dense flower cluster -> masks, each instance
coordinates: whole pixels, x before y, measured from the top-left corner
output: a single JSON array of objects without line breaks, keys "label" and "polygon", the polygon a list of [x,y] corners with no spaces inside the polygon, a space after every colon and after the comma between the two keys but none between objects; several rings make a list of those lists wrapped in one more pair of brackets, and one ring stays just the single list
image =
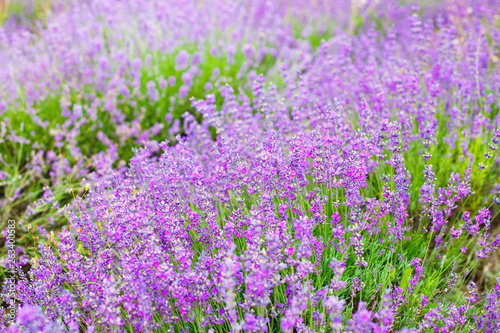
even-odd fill
[{"label": "dense flower cluster", "polygon": [[19,308],[18,311],[16,321],[6,329],[4,325],[2,328],[9,333],[34,332],[51,333],[60,333],[67,332],[64,326],[60,320],[56,321],[50,320],[43,312],[40,307],[27,305]]},{"label": "dense flower cluster", "polygon": [[[478,291],[474,272],[495,251],[500,242],[500,234],[495,234],[500,175],[497,146],[500,140],[499,77],[500,11],[495,2],[447,2],[441,9],[421,14],[416,6],[405,12],[408,19],[388,18],[382,27],[350,27],[321,42],[317,49],[299,43],[293,34],[280,33],[282,21],[270,17],[286,17],[280,2],[252,1],[240,11],[223,1],[194,16],[184,16],[172,9],[172,17],[194,18],[189,28],[162,17],[145,26],[132,26],[110,18],[108,24],[121,26],[115,33],[132,30],[148,42],[143,60],[116,60],[85,66],[77,62],[60,69],[63,98],[93,85],[97,105],[110,105],[109,111],[119,143],[101,131],[98,138],[110,148],[95,173],[86,173],[85,194],[61,210],[70,222],[56,236],[42,228],[37,255],[28,274],[19,269],[16,299],[23,305],[9,331],[132,332],[173,331],[244,332],[494,332],[500,330],[500,280],[487,292]],[[112,169],[115,151],[132,135],[118,129],[129,120],[115,102],[133,104],[143,98],[160,103],[168,98],[163,89],[176,84],[177,78],[165,77],[141,87],[141,77],[153,72],[156,54],[174,53],[172,72],[183,71],[182,83],[171,97],[184,99],[183,87],[192,88],[186,75],[211,59],[208,53],[195,54],[180,45],[162,45],[160,35],[193,32],[184,37],[200,51],[207,45],[220,45],[211,40],[221,27],[202,29],[211,15],[218,17],[220,24],[234,24],[234,43],[240,43],[245,71],[259,65],[258,55],[274,46],[278,76],[249,75],[248,92],[220,81],[202,97],[189,99],[192,110],[184,109],[174,145],[167,139],[160,143],[148,140],[164,129],[159,125],[136,132],[143,147],[135,150],[125,171]],[[66,102],[68,130],[84,118],[82,105],[68,98]],[[257,29],[240,35],[231,15],[255,22]],[[303,15],[334,15],[318,0]],[[59,208],[52,189],[46,188],[38,203]],[[37,84],[47,83],[47,94],[56,89],[48,67]],[[109,46],[117,52],[125,52],[124,41],[117,37]],[[131,16],[152,15],[156,1]],[[85,51],[64,50],[85,62]],[[46,99],[38,86],[31,103]],[[97,71],[88,76],[77,73],[84,68]],[[129,84],[139,89],[115,93]],[[61,143],[68,132],[54,132]],[[189,2],[178,11],[204,3]],[[225,62],[231,62],[226,49]],[[183,13],[198,13],[192,8]]]},{"label": "dense flower cluster", "polygon": [[124,166],[131,155],[131,148],[147,145],[153,150],[159,150],[158,143],[167,139],[173,143],[182,126],[181,114],[190,108],[188,99],[193,96],[200,98],[226,84],[242,89],[260,73],[270,71],[278,59],[289,62],[298,59],[302,53],[311,51],[311,38],[332,33],[327,19],[343,8],[332,8],[328,1],[311,6],[300,0],[281,2],[258,0],[233,2],[192,0],[179,2],[122,0],[104,1],[54,1],[54,15],[43,24],[39,21],[36,29],[26,25],[7,22],[0,29],[0,140],[5,147],[0,158],[0,184],[4,189],[0,207],[5,214],[26,208],[26,202],[33,201],[42,186],[49,184],[68,184],[68,175],[79,180],[94,169],[103,174],[115,166]]}]

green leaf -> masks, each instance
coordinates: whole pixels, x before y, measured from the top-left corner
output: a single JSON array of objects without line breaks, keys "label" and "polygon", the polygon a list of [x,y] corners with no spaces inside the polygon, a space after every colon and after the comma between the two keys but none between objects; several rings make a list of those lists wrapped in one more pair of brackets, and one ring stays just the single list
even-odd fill
[{"label": "green leaf", "polygon": [[397,269],[393,268],[390,273],[389,277],[389,281],[393,281],[395,277],[396,271],[396,270]]},{"label": "green leaf", "polygon": [[438,304],[434,302],[429,303],[427,306],[429,309],[433,309],[439,306],[438,305]]},{"label": "green leaf", "polygon": [[412,274],[412,269],[413,268],[409,267],[405,270],[403,277],[401,281],[400,286],[403,290],[407,290],[410,285],[409,282],[411,280]]}]

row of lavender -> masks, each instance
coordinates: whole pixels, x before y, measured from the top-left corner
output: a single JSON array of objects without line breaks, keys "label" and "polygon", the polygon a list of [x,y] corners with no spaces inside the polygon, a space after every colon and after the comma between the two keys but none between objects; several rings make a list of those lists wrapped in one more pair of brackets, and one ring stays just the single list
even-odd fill
[{"label": "row of lavender", "polygon": [[[67,103],[67,128],[84,128],[75,126],[91,108],[74,101],[71,93],[93,87],[95,100],[120,100],[107,109],[115,126],[98,135],[110,149],[93,161],[98,173],[82,172],[89,184],[83,196],[60,210],[70,221],[57,236],[42,229],[38,249],[28,276],[20,271],[16,298],[22,305],[12,331],[120,331],[373,332],[415,331],[424,332],[494,332],[500,329],[500,283],[482,274],[480,268],[492,257],[500,239],[495,233],[500,174],[497,147],[500,140],[498,121],[500,15],[497,2],[472,3],[446,2],[437,13],[410,11],[406,20],[386,19],[380,27],[353,27],[352,23],[315,49],[274,28],[257,36],[284,37],[266,42],[266,47],[258,44],[259,37],[242,43],[243,73],[251,82],[249,93],[231,85],[215,84],[214,93],[190,101],[194,110],[182,114],[175,146],[168,140],[160,144],[150,141],[152,130],[136,143],[145,147],[135,152],[126,170],[112,170],[118,151],[133,134],[119,131],[128,120],[119,104],[131,105],[146,98],[150,108],[168,98],[162,90],[172,84],[168,78],[141,86],[142,77],[159,70],[154,61],[167,52],[150,40],[144,62],[129,62],[136,72],[122,74],[136,79],[136,94],[121,92],[111,96],[113,77],[101,77],[103,64],[96,64],[99,73],[92,82],[77,81],[78,73],[70,71],[62,81],[62,101]],[[262,60],[253,56],[270,45],[294,45],[274,52],[275,65],[266,73],[277,82],[249,73]],[[173,72],[196,69],[216,58],[202,52],[198,61],[182,50],[175,55]],[[39,86],[22,100],[35,111],[56,88]],[[320,3],[304,7],[322,17],[334,16]],[[251,6],[242,8],[242,15],[261,20],[270,9],[252,13]],[[55,202],[54,192],[47,189],[37,206]],[[350,13],[370,9],[375,17],[379,12],[369,1]],[[214,43],[208,37],[195,45],[198,50]],[[199,33],[211,37],[221,32],[200,29]],[[80,144],[75,140],[71,152],[78,157]],[[62,132],[54,132],[54,140],[62,143]],[[128,50],[125,44],[115,44],[116,50]],[[109,67],[111,75],[125,71]],[[163,127],[152,125],[160,136]],[[73,69],[95,68],[81,64]],[[44,84],[58,84],[51,77]]]}]

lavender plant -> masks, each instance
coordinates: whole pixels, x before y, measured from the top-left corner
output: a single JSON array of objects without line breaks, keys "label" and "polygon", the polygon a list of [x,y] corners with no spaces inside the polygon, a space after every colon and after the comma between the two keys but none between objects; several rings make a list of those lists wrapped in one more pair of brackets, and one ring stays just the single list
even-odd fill
[{"label": "lavender plant", "polygon": [[[257,75],[249,78],[250,91],[223,83],[202,97],[189,99],[192,110],[184,109],[175,139],[153,144],[146,138],[125,169],[114,170],[112,160],[101,153],[103,167],[85,172],[84,193],[62,208],[53,191],[47,187],[38,204],[51,206],[70,221],[58,234],[41,227],[29,273],[18,270],[15,298],[4,289],[4,301],[21,303],[16,322],[3,329],[10,331],[171,332],[499,332],[500,279],[479,279],[481,266],[492,258],[500,242],[498,231],[499,189],[498,71],[499,13],[495,2],[451,3],[422,15],[418,7],[406,7],[407,20],[387,19],[388,24],[377,28],[353,25],[314,48],[300,48],[296,56],[276,54],[280,77]],[[185,47],[174,55],[175,70],[182,70],[190,53]],[[166,103],[147,78],[144,94],[158,103]],[[246,59],[257,50],[248,44],[240,51]],[[140,75],[154,75],[153,66]],[[140,100],[135,94],[129,101]]]}]

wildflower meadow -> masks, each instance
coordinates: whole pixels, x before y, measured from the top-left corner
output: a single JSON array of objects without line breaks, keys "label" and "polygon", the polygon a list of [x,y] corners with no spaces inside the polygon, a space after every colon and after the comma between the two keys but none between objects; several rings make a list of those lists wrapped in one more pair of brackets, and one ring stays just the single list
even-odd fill
[{"label": "wildflower meadow", "polygon": [[433,332],[500,332],[500,137],[500,1],[494,0],[111,0],[0,0],[0,231],[0,332],[167,332],[171,333],[276,332],[388,333]]}]

